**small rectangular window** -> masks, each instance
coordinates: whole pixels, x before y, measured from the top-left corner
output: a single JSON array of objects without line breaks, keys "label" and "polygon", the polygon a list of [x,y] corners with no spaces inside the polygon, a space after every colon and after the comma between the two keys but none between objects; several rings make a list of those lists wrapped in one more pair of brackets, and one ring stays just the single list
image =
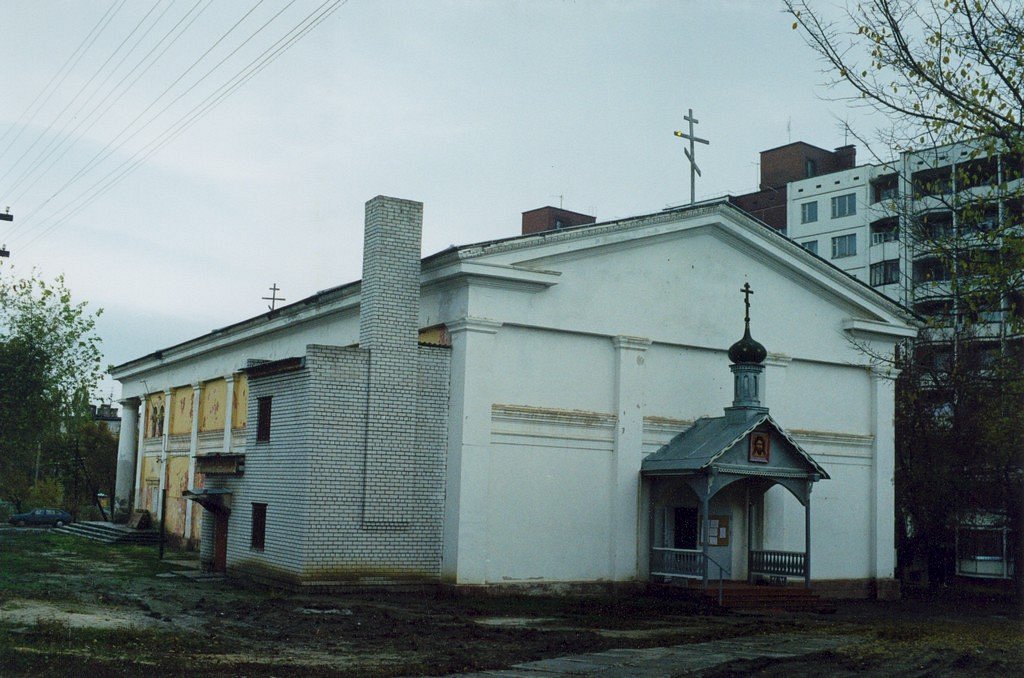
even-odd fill
[{"label": "small rectangular window", "polygon": [[251,533],[251,549],[258,551],[263,551],[265,547],[266,517],[267,511],[267,503],[252,503],[252,510]]},{"label": "small rectangular window", "polygon": [[801,223],[803,224],[816,222],[818,219],[817,202],[815,201],[801,204]]},{"label": "small rectangular window", "polygon": [[856,214],[856,194],[851,193],[831,198],[831,204],[832,218],[839,218],[849,216]]},{"label": "small rectangular window", "polygon": [[892,260],[888,260],[871,265],[870,270],[871,286],[878,286],[896,283],[899,281],[900,267],[898,258]]},{"label": "small rectangular window", "polygon": [[272,402],[272,398],[271,396],[257,398],[258,408],[257,417],[256,438],[256,442],[265,442],[270,441]]},{"label": "small rectangular window", "polygon": [[815,254],[819,253],[818,252],[818,240],[813,240],[800,243],[801,247]]},{"label": "small rectangular window", "polygon": [[832,238],[832,259],[856,255],[856,234],[849,234],[847,235],[839,236]]}]

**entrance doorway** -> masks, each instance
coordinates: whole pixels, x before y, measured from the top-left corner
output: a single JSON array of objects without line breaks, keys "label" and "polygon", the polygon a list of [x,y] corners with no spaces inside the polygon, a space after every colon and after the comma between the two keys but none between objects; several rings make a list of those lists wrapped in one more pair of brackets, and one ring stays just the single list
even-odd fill
[{"label": "entrance doorway", "polygon": [[213,512],[214,518],[213,560],[212,569],[213,572],[226,572],[227,535],[228,531],[228,513],[224,511]]}]

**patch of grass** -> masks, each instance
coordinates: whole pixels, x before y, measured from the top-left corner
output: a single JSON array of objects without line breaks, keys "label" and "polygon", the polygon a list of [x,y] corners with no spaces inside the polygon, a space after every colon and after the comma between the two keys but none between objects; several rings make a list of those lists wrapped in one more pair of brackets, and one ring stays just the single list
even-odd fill
[{"label": "patch of grass", "polygon": [[[44,620],[26,629],[0,623],[0,675],[75,675],[92,672],[101,675],[137,675],[155,670],[159,673],[184,674],[195,668],[190,659],[196,648],[196,636],[161,630],[122,628],[115,629],[75,628],[60,620]],[[213,636],[206,636],[201,643],[205,652],[226,652],[231,648]]]}]

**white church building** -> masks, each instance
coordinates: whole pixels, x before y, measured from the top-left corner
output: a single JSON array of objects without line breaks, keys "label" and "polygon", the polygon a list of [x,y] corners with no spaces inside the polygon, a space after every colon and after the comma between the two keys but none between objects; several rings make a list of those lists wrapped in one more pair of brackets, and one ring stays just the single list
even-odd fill
[{"label": "white church building", "polygon": [[[183,541],[199,540],[201,559],[210,569],[298,585],[437,581],[466,587],[599,585],[692,579],[787,577],[832,595],[887,596],[894,594],[894,376],[883,359],[915,331],[913,316],[903,308],[722,200],[625,219],[451,248],[420,260],[422,204],[378,196],[367,203],[363,279],[115,367],[111,374],[123,384],[123,421],[118,463],[117,500],[124,508],[147,509]],[[742,291],[753,289],[745,329]]]}]

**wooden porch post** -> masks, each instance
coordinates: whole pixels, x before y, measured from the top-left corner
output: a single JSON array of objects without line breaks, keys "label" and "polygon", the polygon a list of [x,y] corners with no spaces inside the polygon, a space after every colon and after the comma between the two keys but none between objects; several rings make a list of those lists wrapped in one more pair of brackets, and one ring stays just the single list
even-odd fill
[{"label": "wooden porch post", "polygon": [[702,498],[703,524],[702,546],[703,558],[703,587],[706,591],[708,583],[708,571],[709,567],[708,560],[708,545],[710,533],[709,500],[708,494],[706,491]]},{"label": "wooden porch post", "polygon": [[754,514],[753,505],[750,498],[749,480],[745,492],[746,500],[746,517],[747,523],[746,527],[747,535],[747,577],[749,585],[753,583],[753,575],[751,566],[752,560],[754,521]]},{"label": "wooden porch post", "polygon": [[811,524],[810,483],[808,483],[808,492],[806,497],[805,512],[805,572],[804,576],[806,589],[810,587],[811,557]]}]

